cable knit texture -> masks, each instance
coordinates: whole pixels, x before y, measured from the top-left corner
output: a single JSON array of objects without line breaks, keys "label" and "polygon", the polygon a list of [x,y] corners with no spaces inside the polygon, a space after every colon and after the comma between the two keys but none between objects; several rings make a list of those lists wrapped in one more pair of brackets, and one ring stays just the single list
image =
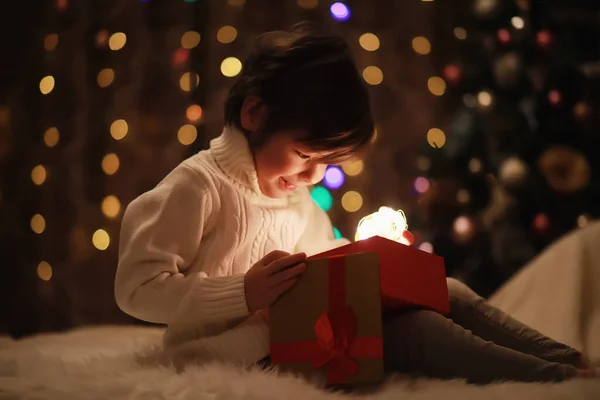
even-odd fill
[{"label": "cable knit texture", "polygon": [[308,188],[300,188],[286,198],[270,199],[261,193],[251,151],[243,134],[228,126],[219,137],[211,141],[210,148],[200,152],[181,163],[153,189],[143,194],[129,204],[123,218],[121,230],[118,267],[115,282],[115,295],[118,306],[126,313],[141,320],[168,325],[163,342],[165,349],[175,354],[180,350],[189,355],[191,350],[199,360],[221,360],[250,365],[269,353],[268,323],[263,313],[249,314],[244,289],[244,275],[250,267],[271,251],[305,252],[310,255],[348,243],[346,239],[335,240],[329,217],[311,200]]}]

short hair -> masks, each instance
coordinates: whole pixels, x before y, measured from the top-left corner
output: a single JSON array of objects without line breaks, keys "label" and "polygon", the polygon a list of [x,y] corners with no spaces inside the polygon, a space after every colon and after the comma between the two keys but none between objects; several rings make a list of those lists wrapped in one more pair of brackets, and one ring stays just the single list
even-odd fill
[{"label": "short hair", "polygon": [[294,129],[307,131],[307,136],[302,139],[303,144],[317,151],[334,151],[339,158],[352,156],[366,148],[375,133],[367,86],[358,71],[350,49],[345,40],[340,36],[319,34],[313,28],[306,25],[298,25],[289,31],[269,32],[258,37],[253,51],[244,64],[243,70],[231,89],[225,104],[225,123],[241,129],[240,116],[243,101],[249,95],[256,95],[268,107],[269,112],[261,129],[261,141],[265,140],[277,131]]}]

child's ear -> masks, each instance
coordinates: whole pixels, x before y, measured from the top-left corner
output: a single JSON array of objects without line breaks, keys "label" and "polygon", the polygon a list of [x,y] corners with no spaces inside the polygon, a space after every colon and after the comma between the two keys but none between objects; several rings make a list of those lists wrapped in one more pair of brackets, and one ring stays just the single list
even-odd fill
[{"label": "child's ear", "polygon": [[254,132],[258,131],[266,117],[267,108],[260,98],[256,96],[249,95],[244,99],[240,113],[240,122],[243,129],[248,132]]}]

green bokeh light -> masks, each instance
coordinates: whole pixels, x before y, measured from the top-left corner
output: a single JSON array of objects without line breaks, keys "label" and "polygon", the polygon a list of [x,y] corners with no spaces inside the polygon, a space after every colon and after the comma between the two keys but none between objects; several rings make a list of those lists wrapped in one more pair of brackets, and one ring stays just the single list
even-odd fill
[{"label": "green bokeh light", "polygon": [[339,228],[334,227],[333,230],[334,230],[334,234],[336,239],[340,239],[344,237],[343,236],[339,230],[337,229]]},{"label": "green bokeh light", "polygon": [[325,188],[321,186],[315,186],[311,192],[311,196],[313,200],[320,208],[326,212],[330,210],[333,204],[333,198],[329,191]]}]

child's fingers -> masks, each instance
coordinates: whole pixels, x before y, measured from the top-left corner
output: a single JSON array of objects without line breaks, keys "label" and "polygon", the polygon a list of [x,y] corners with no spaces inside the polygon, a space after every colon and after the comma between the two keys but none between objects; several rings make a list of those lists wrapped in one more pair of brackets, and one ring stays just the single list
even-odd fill
[{"label": "child's fingers", "polygon": [[276,250],[272,251],[266,255],[260,260],[265,267],[277,260],[290,255],[290,253],[283,251],[279,250]]},{"label": "child's fingers", "polygon": [[279,284],[271,289],[272,291],[273,297],[274,295],[273,301],[283,294],[285,292],[290,289],[297,283],[298,279],[296,276],[295,278],[289,279]]},{"label": "child's fingers", "polygon": [[291,255],[282,257],[272,262],[265,267],[265,272],[270,275],[274,274],[280,271],[281,269],[292,266],[295,264],[298,264],[306,260],[306,254],[302,253],[298,253]]},{"label": "child's fingers", "polygon": [[306,263],[302,263],[287,269],[286,269],[270,276],[269,279],[269,288],[277,285],[290,279],[294,278],[303,273],[306,269]]}]

